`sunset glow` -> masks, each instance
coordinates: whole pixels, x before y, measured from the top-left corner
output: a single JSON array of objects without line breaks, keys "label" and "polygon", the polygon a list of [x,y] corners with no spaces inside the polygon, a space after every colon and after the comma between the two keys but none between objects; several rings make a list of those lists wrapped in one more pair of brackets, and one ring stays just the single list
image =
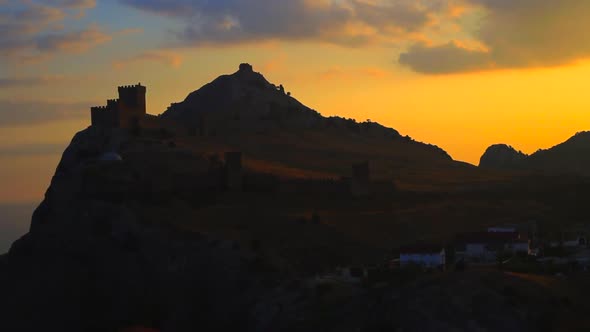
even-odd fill
[{"label": "sunset glow", "polygon": [[92,1],[27,1],[3,0],[0,21],[5,28],[0,36],[0,162],[0,202],[38,201],[46,188],[61,153],[73,135],[89,125],[89,107],[111,96],[114,86],[141,82],[148,87],[148,113],[161,114],[171,102],[181,101],[190,93],[223,73],[233,73],[240,62],[249,62],[271,82],[283,85],[298,100],[325,115],[338,115],[363,121],[368,119],[396,129],[403,135],[440,146],[455,159],[476,164],[488,145],[505,142],[526,153],[558,144],[579,131],[590,129],[590,101],[587,97],[587,82],[590,75],[588,24],[589,3],[583,0],[551,1],[430,0],[320,1],[216,1],[214,5],[205,1]]}]

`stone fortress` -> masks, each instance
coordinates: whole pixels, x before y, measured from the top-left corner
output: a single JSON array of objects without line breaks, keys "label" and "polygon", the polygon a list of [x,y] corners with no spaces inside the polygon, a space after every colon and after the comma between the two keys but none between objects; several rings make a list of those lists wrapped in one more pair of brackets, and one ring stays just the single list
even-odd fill
[{"label": "stone fortress", "polygon": [[91,125],[96,127],[109,128],[131,128],[138,125],[141,120],[146,114],[146,87],[138,83],[137,85],[123,86],[118,87],[119,99],[108,100],[106,106],[91,107]]},{"label": "stone fortress", "polygon": [[[371,195],[375,183],[371,182],[369,162],[366,161],[352,165],[352,177],[344,177],[339,180],[327,179],[311,179],[303,180],[299,179],[281,180],[272,176],[263,179],[250,177],[244,184],[243,155],[241,151],[225,152],[225,160],[223,168],[224,186],[231,191],[241,191],[246,187],[261,187],[259,181],[270,183],[269,188],[274,186],[271,184],[281,182],[281,190],[288,192],[315,192],[346,193],[355,197],[366,197]],[[123,86],[118,87],[119,99],[107,100],[107,105],[91,107],[91,123],[92,127],[103,129],[134,129],[142,127],[149,123],[146,108],[146,87],[139,83],[135,85]],[[247,64],[242,64],[239,71],[242,75],[252,73],[252,67]],[[163,129],[158,117],[152,125]],[[389,184],[384,191],[391,191]],[[201,128],[201,132],[205,132],[206,128]],[[111,155],[109,160],[114,159]]]}]

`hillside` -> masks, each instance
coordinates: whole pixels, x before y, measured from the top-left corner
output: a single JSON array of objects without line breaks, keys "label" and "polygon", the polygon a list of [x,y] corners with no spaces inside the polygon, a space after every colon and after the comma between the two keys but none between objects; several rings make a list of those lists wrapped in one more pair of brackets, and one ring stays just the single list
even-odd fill
[{"label": "hillside", "polygon": [[549,174],[569,174],[590,176],[590,132],[580,132],[564,142],[546,150],[540,150],[528,156],[514,150],[507,149],[505,145],[498,145],[490,147],[482,157],[479,167],[491,169],[508,169]]},{"label": "hillside", "polygon": [[[576,177],[538,176],[483,169],[454,161],[438,147],[414,141],[380,125],[320,116],[274,86],[245,64],[237,73],[221,77],[197,91],[159,117],[146,116],[124,127],[98,123],[77,133],[64,152],[44,198],[32,216],[30,232],[14,243],[6,256],[0,256],[0,312],[5,313],[0,328],[9,331],[117,331],[140,324],[164,331],[231,330],[254,331],[366,331],[402,329],[409,331],[443,330],[447,329],[503,331],[535,330],[540,326],[553,326],[569,314],[577,314],[567,303],[584,303],[569,292],[559,293],[501,273],[444,273],[432,275],[394,275],[382,290],[355,286],[316,288],[315,277],[343,266],[385,266],[397,247],[419,241],[446,243],[458,232],[472,231],[501,223],[535,222],[546,232],[557,232],[565,225],[590,218],[590,206],[584,203],[590,192],[590,181]],[[368,160],[367,191],[359,196],[354,190],[353,165]],[[504,315],[501,324],[485,315],[492,309]],[[564,305],[554,306],[557,296],[571,296]],[[546,317],[547,310],[557,308],[556,317]],[[140,85],[124,88],[129,91],[144,90]],[[125,98],[121,105],[133,105]]]},{"label": "hillside", "polygon": [[504,177],[496,172],[482,172],[469,165],[453,161],[445,151],[434,145],[417,142],[407,136],[402,136],[395,130],[373,122],[358,123],[354,120],[337,117],[324,117],[314,110],[302,104],[279,87],[267,81],[262,74],[255,72],[249,64],[242,64],[236,73],[222,76],[188,95],[184,101],[172,104],[159,118],[174,123],[183,130],[176,130],[178,141],[196,151],[237,150],[243,152],[246,166],[260,171],[292,176],[331,178],[350,176],[351,165],[369,160],[372,178],[394,182],[407,188],[434,189],[451,185],[461,186],[467,182],[475,183]]}]

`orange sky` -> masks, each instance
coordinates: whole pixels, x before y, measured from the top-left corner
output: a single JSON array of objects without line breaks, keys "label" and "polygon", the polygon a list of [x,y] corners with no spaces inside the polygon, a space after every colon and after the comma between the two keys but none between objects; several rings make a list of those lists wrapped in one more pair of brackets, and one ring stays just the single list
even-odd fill
[{"label": "orange sky", "polygon": [[[148,112],[157,114],[219,75],[234,72],[240,62],[249,62],[271,82],[284,85],[298,100],[325,115],[335,115],[379,122],[415,139],[440,146],[455,159],[477,164],[482,153],[490,144],[507,143],[526,153],[556,145],[579,131],[590,130],[590,100],[586,92],[590,73],[589,1],[565,0],[558,3],[545,0],[490,1],[486,0],[357,0],[270,2],[266,0],[252,0],[250,10],[240,2],[218,1],[217,6],[201,7],[200,2],[123,0],[101,2],[77,0],[66,2],[6,0],[0,14],[8,32],[0,36],[0,45],[6,45],[0,55],[0,203],[40,201],[64,149],[74,133],[89,125],[88,107],[116,96],[116,86],[141,82],[148,87]],[[193,25],[199,14],[207,14],[197,29]]]}]

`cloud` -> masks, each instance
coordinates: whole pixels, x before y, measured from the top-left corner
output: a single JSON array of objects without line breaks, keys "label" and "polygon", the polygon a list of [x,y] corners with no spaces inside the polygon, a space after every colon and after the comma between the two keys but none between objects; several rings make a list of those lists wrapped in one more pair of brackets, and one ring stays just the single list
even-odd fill
[{"label": "cloud", "polygon": [[96,0],[45,0],[36,2],[30,1],[9,1],[0,8],[0,57],[20,63],[38,62],[49,59],[58,53],[77,53],[84,52],[96,46],[109,41],[118,33],[110,33],[96,25],[92,24],[84,28],[69,29],[65,27],[68,18],[76,19],[88,9],[93,8],[96,4]]},{"label": "cloud", "polygon": [[568,64],[590,57],[590,21],[587,17],[590,12],[590,1],[584,0],[466,0],[471,6],[472,15],[480,17],[476,29],[472,30],[473,40],[485,46],[486,51],[468,49],[452,42],[448,42],[430,46],[415,44],[400,55],[399,62],[418,72],[434,74],[483,70],[494,68],[513,68],[546,67]]},{"label": "cloud", "polygon": [[45,84],[51,81],[51,79],[42,77],[4,77],[0,79],[0,88],[8,88],[28,86],[39,85]]},{"label": "cloud", "polygon": [[84,52],[98,45],[112,40],[112,36],[104,32],[97,25],[92,25],[83,30],[70,32],[66,33],[59,33],[49,34],[41,36],[36,39],[36,48],[41,52],[56,52],[77,53]]},{"label": "cloud", "polygon": [[78,11],[74,18],[80,18],[84,16],[87,10],[96,7],[96,0],[43,0],[42,2],[48,5],[56,7],[61,8],[72,10]]},{"label": "cloud", "polygon": [[177,31],[175,35],[181,43],[191,45],[217,45],[274,40],[313,40],[348,46],[359,46],[382,41],[398,40],[418,32],[431,23],[430,12],[432,4],[440,1],[430,0],[404,0],[390,1],[368,0],[292,0],[288,1],[262,0],[243,1],[239,0],[119,0],[123,3],[138,9],[180,20],[184,25],[184,29]]},{"label": "cloud", "polygon": [[483,50],[473,49],[469,49],[455,42],[448,42],[450,43],[433,46],[429,46],[422,43],[411,46],[407,52],[401,54],[399,58],[399,63],[413,69],[414,71],[427,74],[441,74],[479,70],[493,68],[493,62],[489,53]]},{"label": "cloud", "polygon": [[91,75],[41,75],[39,76],[27,76],[5,77],[0,77],[0,89],[5,89],[25,87],[53,85],[66,83],[69,84],[79,84],[83,82],[86,83],[91,80],[95,80],[95,77]]},{"label": "cloud", "polygon": [[178,68],[182,65],[183,59],[182,55],[169,51],[163,51],[155,50],[153,51],[148,51],[126,59],[115,61],[113,64],[115,68],[123,68],[134,63],[151,62],[159,63],[163,64],[168,65],[174,68]]},{"label": "cloud", "polygon": [[34,124],[45,123],[59,120],[74,119],[81,119],[89,117],[89,107],[96,104],[96,102],[62,102],[40,101],[22,101],[0,100],[0,127],[20,126]]}]

